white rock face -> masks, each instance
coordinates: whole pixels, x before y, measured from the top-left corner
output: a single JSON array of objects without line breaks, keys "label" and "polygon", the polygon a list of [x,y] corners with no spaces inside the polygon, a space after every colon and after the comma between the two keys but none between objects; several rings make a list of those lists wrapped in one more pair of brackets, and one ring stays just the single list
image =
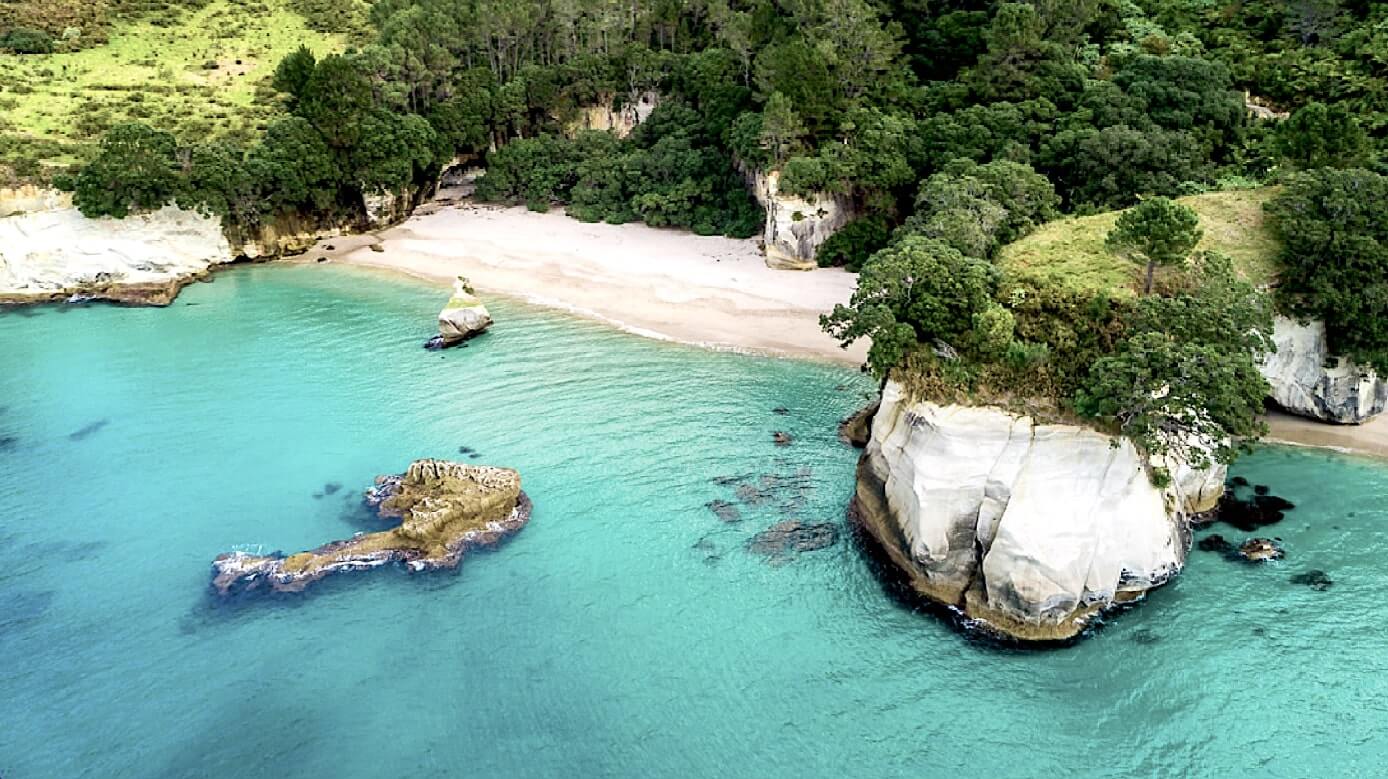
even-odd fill
[{"label": "white rock face", "polygon": [[816,254],[819,246],[856,216],[850,199],[843,196],[823,194],[811,200],[779,193],[779,171],[764,172],[749,170],[746,174],[749,186],[755,198],[765,211],[766,218],[763,237],[767,265],[773,268],[791,270],[810,270],[817,267]]},{"label": "white rock face", "polygon": [[481,301],[473,295],[470,286],[465,279],[459,278],[455,283],[453,295],[438,317],[441,346],[445,347],[455,345],[484,331],[492,325],[493,321],[488,311]]},{"label": "white rock face", "polygon": [[385,227],[405,219],[409,214],[411,199],[409,188],[405,188],[398,192],[386,191],[363,193],[363,205],[368,229],[377,229]]},{"label": "white rock face", "polygon": [[646,91],[629,97],[620,109],[613,110],[613,100],[609,98],[600,104],[581,108],[578,117],[566,127],[566,133],[572,136],[583,130],[591,130],[611,132],[619,138],[625,138],[640,124],[646,120],[660,103],[660,94],[653,91]]},{"label": "white rock face", "polygon": [[1318,321],[1302,324],[1288,318],[1278,317],[1275,322],[1273,339],[1278,350],[1265,358],[1260,370],[1271,386],[1272,400],[1289,412],[1329,422],[1344,424],[1360,424],[1383,412],[1388,405],[1388,379],[1378,377],[1373,370],[1359,366],[1347,359],[1330,356],[1324,323]]},{"label": "white rock face", "polygon": [[33,185],[23,185],[16,188],[0,188],[0,217],[35,211],[59,209],[70,207],[72,203],[71,194],[52,189],[38,187]]},{"label": "white rock face", "polygon": [[[1154,488],[1138,452],[1129,442],[1079,426],[1043,425],[998,409],[907,402],[898,384],[887,383],[860,469],[859,512],[884,545],[898,544],[900,553],[891,555],[924,594],[951,605],[1005,633],[1031,639],[1065,638],[1077,634],[1093,612],[1162,584],[1182,568],[1188,548],[1187,515],[1210,508],[1222,490],[1224,468],[1174,470],[1171,488]],[[868,503],[883,503],[876,517]]]},{"label": "white rock face", "polygon": [[113,290],[128,286],[170,284],[205,273],[211,267],[235,259],[218,219],[171,206],[119,220],[108,218],[88,219],[65,202],[56,206],[0,217],[0,297],[18,300],[29,298],[40,300],[64,294],[83,294],[96,290]]}]

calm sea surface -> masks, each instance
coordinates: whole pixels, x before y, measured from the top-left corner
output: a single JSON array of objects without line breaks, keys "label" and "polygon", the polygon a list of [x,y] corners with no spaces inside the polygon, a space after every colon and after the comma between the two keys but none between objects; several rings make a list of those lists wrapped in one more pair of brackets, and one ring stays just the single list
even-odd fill
[{"label": "calm sea surface", "polygon": [[[445,291],[349,269],[299,266],[238,268],[189,289],[168,309],[37,309],[0,314],[0,777],[800,777],[1234,777],[1383,776],[1388,759],[1388,467],[1327,454],[1270,448],[1240,462],[1235,472],[1298,505],[1266,534],[1283,537],[1290,556],[1284,563],[1254,568],[1196,551],[1185,575],[1075,648],[1045,652],[1002,651],[971,641],[891,597],[846,528],[832,548],[772,560],[748,550],[749,538],[784,518],[842,524],[857,453],[836,440],[834,425],[872,392],[870,381],[841,367],[705,351],[643,339],[515,303],[488,301],[498,325],[468,348],[440,354],[421,350]],[[304,597],[217,604],[208,594],[211,559],[232,548],[296,551],[376,527],[359,507],[361,489],[421,456],[467,459],[460,446],[478,452],[474,462],[517,467],[536,506],[531,524],[498,550],[470,555],[456,574],[410,575],[395,569],[328,579]],[[1324,592],[1288,580],[1313,568],[1334,582]],[[788,448],[772,444],[776,430],[795,436]]]}]

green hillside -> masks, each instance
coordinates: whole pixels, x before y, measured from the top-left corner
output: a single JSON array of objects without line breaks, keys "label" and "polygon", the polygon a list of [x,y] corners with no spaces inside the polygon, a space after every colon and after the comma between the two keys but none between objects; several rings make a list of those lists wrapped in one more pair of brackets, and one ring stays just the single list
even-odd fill
[{"label": "green hillside", "polygon": [[[1047,223],[1033,233],[1002,249],[997,261],[1009,274],[1087,290],[1129,289],[1137,292],[1141,283],[1142,268],[1105,248],[1105,238],[1113,227],[1121,210],[1090,216],[1064,218]],[[1216,250],[1229,255],[1242,277],[1256,285],[1271,283],[1276,273],[1276,241],[1266,227],[1263,206],[1276,194],[1276,188],[1269,188],[1210,193],[1182,198],[1178,201],[1194,209],[1199,214],[1204,236],[1197,250]]]},{"label": "green hillside", "polygon": [[[101,29],[102,44],[80,47],[75,40],[59,41],[54,54],[0,54],[0,186],[8,179],[41,178],[54,167],[74,163],[112,124],[140,120],[189,140],[228,136],[250,142],[267,118],[281,110],[278,98],[268,88],[268,80],[280,58],[303,44],[319,54],[345,49],[348,37],[345,33],[324,33],[321,14],[312,23],[297,10],[307,6],[293,0],[258,0],[249,3],[215,0],[203,3],[188,3],[116,18]],[[340,30],[359,29],[361,14],[343,14]]]}]

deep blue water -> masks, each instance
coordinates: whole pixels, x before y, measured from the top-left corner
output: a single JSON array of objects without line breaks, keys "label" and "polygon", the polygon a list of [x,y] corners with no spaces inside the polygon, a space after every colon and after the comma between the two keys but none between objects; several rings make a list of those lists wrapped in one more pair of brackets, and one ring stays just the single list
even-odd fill
[{"label": "deep blue water", "polygon": [[[445,291],[366,272],[307,266],[238,268],[187,290],[171,309],[38,309],[0,314],[0,777],[67,777],[1036,776],[1381,776],[1388,756],[1388,637],[1381,594],[1388,588],[1388,467],[1329,454],[1268,448],[1241,462],[1235,471],[1299,506],[1268,532],[1286,540],[1286,562],[1254,568],[1195,551],[1186,574],[1076,647],[1050,652],[1003,651],[973,642],[893,599],[846,530],[833,548],[772,562],[745,548],[753,534],[785,518],[842,524],[857,453],[836,440],[834,425],[873,389],[861,376],[836,366],[710,352],[652,341],[511,302],[489,301],[498,326],[468,348],[437,354],[420,350]],[[207,595],[211,558],[238,545],[295,551],[370,528],[356,503],[373,478],[423,456],[460,457],[459,446],[477,450],[480,463],[518,467],[536,507],[531,524],[498,550],[470,555],[457,573],[411,576],[395,569],[327,580],[311,596],[217,606]],[[1335,580],[1324,593],[1288,580],[1313,567]],[[743,520],[724,524],[705,504],[730,501]],[[789,448],[772,444],[775,429],[796,436]]]}]

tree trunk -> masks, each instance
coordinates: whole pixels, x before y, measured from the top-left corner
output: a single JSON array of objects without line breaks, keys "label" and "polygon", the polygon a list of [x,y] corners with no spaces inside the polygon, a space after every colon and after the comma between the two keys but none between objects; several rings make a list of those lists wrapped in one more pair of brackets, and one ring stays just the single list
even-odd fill
[{"label": "tree trunk", "polygon": [[1156,265],[1155,261],[1149,261],[1147,264],[1144,289],[1144,295],[1150,295],[1152,291],[1155,267]]}]

